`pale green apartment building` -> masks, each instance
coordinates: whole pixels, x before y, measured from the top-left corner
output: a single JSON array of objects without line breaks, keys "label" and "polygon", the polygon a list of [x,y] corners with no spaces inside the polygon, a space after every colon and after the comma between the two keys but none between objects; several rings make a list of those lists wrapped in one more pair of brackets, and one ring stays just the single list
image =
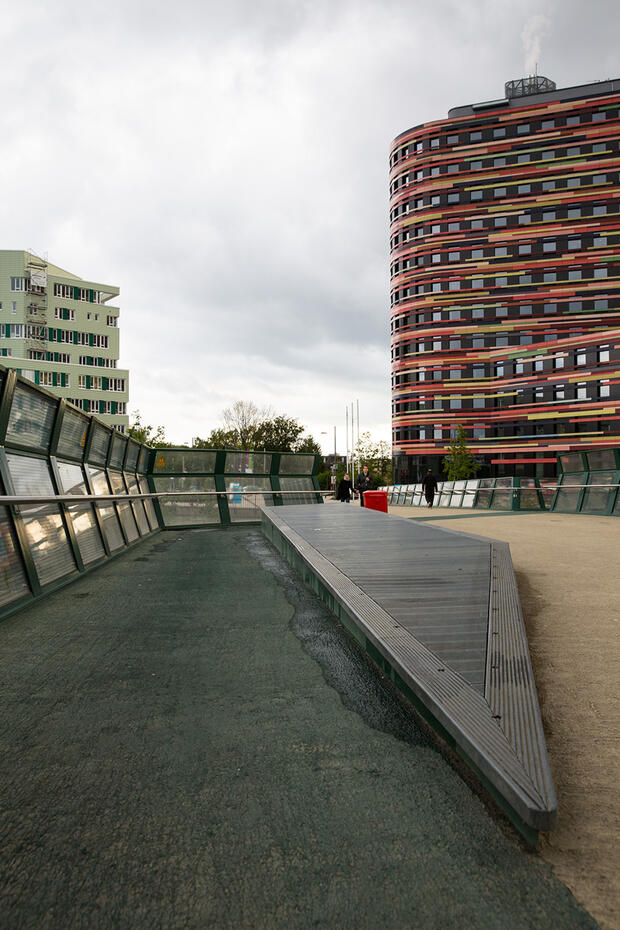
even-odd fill
[{"label": "pale green apartment building", "polygon": [[117,287],[85,280],[27,251],[0,250],[0,364],[16,370],[24,376],[124,432],[127,428],[128,370],[118,368],[119,346]]}]

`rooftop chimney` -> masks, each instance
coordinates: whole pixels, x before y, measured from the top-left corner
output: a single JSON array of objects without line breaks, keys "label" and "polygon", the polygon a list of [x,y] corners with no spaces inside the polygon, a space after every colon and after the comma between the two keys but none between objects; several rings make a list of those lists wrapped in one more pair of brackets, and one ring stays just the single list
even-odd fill
[{"label": "rooftop chimney", "polygon": [[556,83],[543,76],[535,74],[527,77],[511,81],[505,83],[505,98],[510,98],[526,96],[552,91],[556,89]]}]

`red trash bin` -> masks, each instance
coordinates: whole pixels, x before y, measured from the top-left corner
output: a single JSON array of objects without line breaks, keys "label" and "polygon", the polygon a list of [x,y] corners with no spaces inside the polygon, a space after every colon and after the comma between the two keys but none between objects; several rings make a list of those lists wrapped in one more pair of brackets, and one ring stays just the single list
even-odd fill
[{"label": "red trash bin", "polygon": [[387,491],[379,490],[366,491],[363,496],[364,506],[366,508],[386,513],[388,513],[388,495]]}]

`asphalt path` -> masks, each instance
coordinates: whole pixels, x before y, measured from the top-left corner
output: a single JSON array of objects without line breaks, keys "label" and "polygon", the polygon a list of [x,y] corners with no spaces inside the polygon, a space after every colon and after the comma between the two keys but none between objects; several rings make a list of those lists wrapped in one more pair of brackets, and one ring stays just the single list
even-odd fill
[{"label": "asphalt path", "polygon": [[346,634],[254,528],[161,533],[0,625],[1,763],[0,927],[106,930],[113,928],[235,928],[333,928],[339,930],[487,928],[590,928],[598,925],[537,855],[526,851],[447,762]]}]

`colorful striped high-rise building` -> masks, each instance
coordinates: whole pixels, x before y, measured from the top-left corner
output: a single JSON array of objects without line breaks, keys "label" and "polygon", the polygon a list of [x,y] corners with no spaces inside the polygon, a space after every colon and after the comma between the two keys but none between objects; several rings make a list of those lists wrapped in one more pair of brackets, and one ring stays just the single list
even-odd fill
[{"label": "colorful striped high-rise building", "polygon": [[620,445],[620,301],[619,296],[620,210],[620,79],[562,89],[539,76],[506,84],[504,98],[449,110],[448,119],[422,124],[397,136],[390,152],[392,411],[395,481],[415,481],[429,466],[440,476],[446,449],[462,425],[469,447],[483,467],[479,475],[554,475],[557,452]]}]

